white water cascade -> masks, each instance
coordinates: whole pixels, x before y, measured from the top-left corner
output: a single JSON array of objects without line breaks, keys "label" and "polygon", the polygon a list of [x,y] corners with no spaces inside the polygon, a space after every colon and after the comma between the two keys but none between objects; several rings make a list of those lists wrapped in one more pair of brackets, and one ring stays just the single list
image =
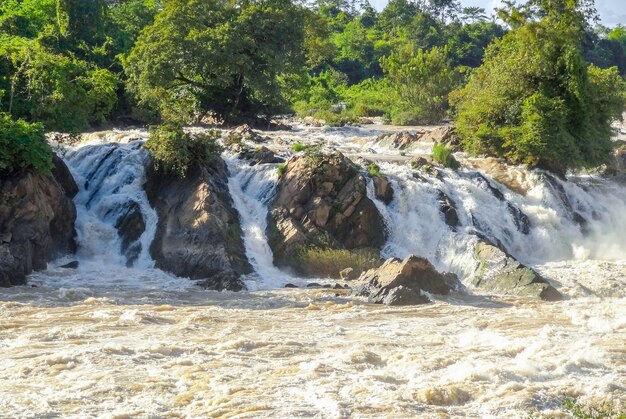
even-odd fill
[{"label": "white water cascade", "polygon": [[[414,254],[430,259],[439,269],[453,271],[463,276],[469,274],[475,263],[472,257],[473,244],[480,235],[503,246],[515,257],[524,263],[532,265],[572,259],[618,260],[626,254],[626,188],[609,181],[586,177],[563,181],[540,171],[526,173],[529,185],[526,196],[519,194],[478,172],[463,170],[457,173],[446,169],[436,175],[413,171],[408,165],[381,163],[381,170],[391,181],[394,191],[394,199],[388,206],[375,199],[371,181],[368,187],[368,193],[385,219],[389,234],[389,239],[383,250],[383,255],[401,257]],[[458,218],[458,227],[447,225],[439,208],[446,198],[452,201]]]},{"label": "white water cascade", "polygon": [[273,253],[267,241],[265,231],[267,226],[268,202],[273,197],[278,176],[276,164],[269,164],[250,166],[248,161],[241,160],[224,153],[224,158],[227,163],[229,171],[229,189],[235,207],[239,213],[246,254],[254,270],[254,274],[248,277],[246,283],[250,289],[270,289],[281,288],[288,283],[295,284],[302,281],[277,268],[273,263]]}]

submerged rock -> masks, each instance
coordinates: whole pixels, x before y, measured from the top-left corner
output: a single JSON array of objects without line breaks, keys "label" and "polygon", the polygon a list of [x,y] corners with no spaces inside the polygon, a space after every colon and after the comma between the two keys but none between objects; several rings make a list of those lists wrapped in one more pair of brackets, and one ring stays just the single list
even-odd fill
[{"label": "submerged rock", "polygon": [[388,259],[381,267],[364,272],[358,280],[359,284],[353,287],[353,295],[368,297],[368,302],[390,305],[409,305],[429,303],[430,299],[426,293],[446,295],[452,290],[461,287],[456,275],[448,273],[439,273],[428,260],[412,255],[403,260],[395,258]]},{"label": "submerged rock", "polygon": [[227,184],[228,178],[226,166],[222,158],[217,158],[205,167],[192,167],[184,179],[157,172],[153,168],[148,170],[147,177],[146,191],[151,204],[156,210],[159,217],[155,238],[149,250],[158,267],[179,276],[203,280],[202,284],[212,289],[239,290],[245,288],[240,276],[251,272],[251,267],[246,257],[238,214],[234,208]]},{"label": "submerged rock", "polygon": [[[276,189],[276,194],[269,206],[267,234],[269,244],[273,251],[275,263],[279,266],[290,266],[299,271],[314,273],[298,265],[294,257],[301,248],[316,247],[327,249],[353,249],[370,248],[379,249],[385,243],[386,233],[383,220],[374,203],[367,197],[366,180],[356,165],[340,153],[329,155],[307,156],[296,157],[288,161]],[[336,275],[343,269],[351,267],[357,270],[358,266],[346,265],[337,269]]]},{"label": "submerged rock", "polygon": [[13,173],[1,173],[0,181],[0,286],[22,285],[26,283],[26,278],[32,271],[46,269],[48,261],[65,254],[74,252],[76,247],[74,239],[75,234],[74,225],[76,218],[76,210],[71,198],[75,195],[77,188],[65,164],[55,156],[53,176],[40,175],[29,168]]},{"label": "submerged rock", "polygon": [[472,283],[478,288],[498,294],[507,295],[537,297],[547,301],[555,301],[563,299],[562,295],[544,278],[532,269],[522,264],[501,248],[484,240],[479,240],[476,245],[474,253],[477,262]]},{"label": "submerged rock", "polygon": [[60,266],[60,268],[71,269],[77,269],[79,266],[79,262],[77,261],[72,261],[68,263]]},{"label": "submerged rock", "polygon": [[460,223],[455,202],[447,195],[443,191],[439,191],[437,198],[439,205],[440,212],[443,214],[445,223],[455,232]]}]

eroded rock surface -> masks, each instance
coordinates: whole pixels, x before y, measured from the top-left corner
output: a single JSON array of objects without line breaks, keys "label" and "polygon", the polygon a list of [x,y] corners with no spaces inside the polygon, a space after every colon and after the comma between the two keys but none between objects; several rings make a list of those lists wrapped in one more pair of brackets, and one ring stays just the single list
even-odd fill
[{"label": "eroded rock surface", "polygon": [[429,303],[430,299],[426,293],[434,294],[447,295],[450,291],[461,287],[456,275],[448,273],[439,273],[428,260],[412,255],[403,260],[395,258],[388,259],[381,267],[367,271],[360,276],[357,285],[353,287],[353,295],[367,297],[369,302],[390,305],[411,305]]},{"label": "eroded rock surface", "polygon": [[26,283],[26,278],[32,271],[46,269],[48,261],[65,254],[74,252],[76,247],[74,239],[75,234],[74,225],[76,218],[76,211],[72,198],[76,193],[77,187],[69,171],[63,162],[55,155],[53,175],[47,176],[36,173],[29,169],[9,174],[4,172],[0,176],[0,286],[20,285]]},{"label": "eroded rock surface", "polygon": [[374,203],[367,197],[366,180],[356,165],[340,153],[330,155],[304,156],[293,158],[287,162],[284,172],[277,186],[276,195],[269,207],[267,234],[269,244],[273,251],[275,262],[278,266],[289,266],[293,264],[293,254],[304,246],[345,249],[371,248],[380,249],[387,238],[383,220]]},{"label": "eroded rock surface", "polygon": [[238,214],[234,208],[228,189],[227,169],[223,160],[219,158],[214,160],[206,167],[193,167],[184,179],[156,172],[152,169],[148,171],[148,178],[146,189],[151,204],[157,211],[159,218],[156,234],[150,250],[157,267],[179,276],[203,280],[199,282],[210,289],[238,291],[246,287],[240,279],[241,275],[251,272],[251,267],[246,257]]}]

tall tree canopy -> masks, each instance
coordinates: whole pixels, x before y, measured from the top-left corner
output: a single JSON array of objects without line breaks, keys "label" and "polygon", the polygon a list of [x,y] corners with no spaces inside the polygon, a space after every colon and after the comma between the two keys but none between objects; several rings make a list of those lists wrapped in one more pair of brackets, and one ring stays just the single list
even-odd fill
[{"label": "tall tree canopy", "polygon": [[467,149],[473,153],[487,153],[506,157],[514,161],[543,166],[562,173],[565,169],[594,166],[606,161],[612,149],[611,139],[611,122],[620,117],[624,109],[624,83],[615,67],[603,70],[584,61],[582,54],[582,43],[589,19],[593,16],[589,2],[581,0],[531,0],[523,10],[512,8],[501,13],[516,28],[487,48],[484,64],[473,73],[467,85],[453,95],[457,113],[455,125]]},{"label": "tall tree canopy", "polygon": [[270,115],[284,105],[278,80],[279,74],[300,71],[305,61],[303,19],[303,12],[288,0],[251,1],[247,0],[230,1],[214,0],[170,0],[154,22],[143,31],[125,63],[130,89],[142,105],[154,108],[166,119],[189,122],[211,110],[226,120],[236,120],[261,114]]}]

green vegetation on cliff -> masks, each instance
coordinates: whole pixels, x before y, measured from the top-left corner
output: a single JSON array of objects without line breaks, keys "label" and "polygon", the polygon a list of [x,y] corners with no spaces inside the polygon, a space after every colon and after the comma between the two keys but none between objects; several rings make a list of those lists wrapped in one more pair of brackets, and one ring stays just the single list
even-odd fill
[{"label": "green vegetation on cliff", "polygon": [[0,174],[3,172],[12,172],[26,168],[31,168],[43,174],[49,174],[52,167],[52,152],[48,143],[45,138],[43,125],[39,124],[30,124],[23,120],[12,120],[10,116],[4,113],[0,113]]}]

